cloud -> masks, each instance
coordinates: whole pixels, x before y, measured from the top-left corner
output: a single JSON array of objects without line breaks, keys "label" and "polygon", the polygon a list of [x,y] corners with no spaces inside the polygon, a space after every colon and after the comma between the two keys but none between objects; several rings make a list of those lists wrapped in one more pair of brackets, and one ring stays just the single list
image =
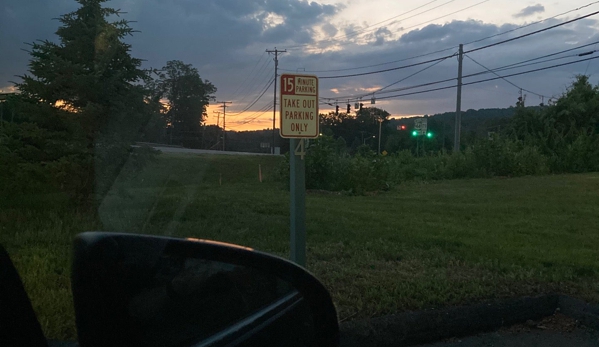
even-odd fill
[{"label": "cloud", "polygon": [[[450,55],[458,51],[458,44],[471,42],[519,28],[514,24],[496,25],[473,20],[450,22],[442,25],[432,24],[404,34],[395,40],[388,40],[381,46],[372,46],[378,38],[372,37],[370,42],[360,45],[353,42],[342,46],[342,50],[298,57],[292,53],[281,61],[282,68],[293,67],[301,61],[307,72],[316,70],[319,76],[348,75],[386,69]],[[420,88],[390,93],[377,93],[377,98],[454,85],[457,74],[457,62],[454,56],[431,67],[432,63],[383,73],[335,79],[321,79],[322,97],[346,103],[348,96],[364,95],[364,100],[368,100],[373,87],[386,86],[412,75],[416,74],[384,91],[453,78],[453,81]],[[488,68],[496,68],[549,54],[599,40],[596,20],[584,20],[540,34],[468,54]],[[436,113],[455,109],[455,89],[438,91],[377,101],[377,107],[383,106],[394,115]],[[562,93],[575,74],[584,73],[587,63],[581,63],[535,73],[507,78],[511,82],[540,94],[551,96]],[[465,108],[507,107],[514,104],[519,90],[503,80],[464,86],[463,103]],[[465,51],[515,37],[530,31],[518,30],[482,41],[465,45]],[[571,61],[578,58],[569,58],[500,72],[505,75]],[[464,59],[464,76],[485,70],[468,59]],[[469,77],[463,82],[472,82],[482,79],[496,77],[492,73],[477,77]],[[448,48],[442,52],[415,59],[408,58]],[[545,26],[557,24],[562,20],[555,19],[545,22]],[[537,96],[529,95],[530,102],[535,104]],[[359,69],[352,69],[360,66],[372,66]],[[334,88],[337,93],[326,93]],[[596,61],[591,67],[599,65]],[[322,70],[334,70],[329,73]],[[427,67],[423,72],[417,72]]]},{"label": "cloud", "polygon": [[325,23],[322,27],[322,31],[329,37],[333,37],[338,33],[338,29],[333,25],[330,23]]},{"label": "cloud", "polygon": [[540,4],[536,4],[536,5],[529,6],[523,9],[518,13],[513,15],[513,17],[517,18],[521,18],[530,16],[537,13],[543,13],[545,10],[544,6]]},{"label": "cloud", "polygon": [[383,45],[386,41],[387,40],[392,37],[392,32],[388,29],[385,27],[381,27],[376,30],[373,34],[374,40],[371,44],[375,46],[379,46]]},{"label": "cloud", "polygon": [[[287,53],[279,55],[280,72],[295,72],[302,68],[321,77],[336,75],[360,73],[391,68],[454,54],[457,46],[517,28],[517,24],[508,23],[497,25],[476,20],[455,21],[429,25],[409,31],[393,26],[374,27],[358,35],[352,34],[364,30],[366,24],[346,24],[339,14],[344,7],[303,0],[111,0],[107,5],[128,12],[122,17],[134,21],[133,28],[142,31],[126,39],[132,46],[132,55],[145,60],[144,67],[162,67],[169,60],[181,60],[197,67],[203,79],[208,79],[218,88],[217,97],[221,100],[233,101],[231,113],[241,110],[260,95],[274,76],[274,64],[266,49],[287,49]],[[10,85],[9,81],[26,72],[29,55],[21,49],[28,47],[23,43],[41,39],[56,40],[55,32],[59,24],[52,18],[76,9],[77,3],[72,0],[37,0],[33,2],[19,0],[4,0],[0,15],[0,88]],[[471,53],[472,57],[489,68],[493,68],[530,59],[599,40],[597,20],[585,19],[541,34]],[[369,93],[405,78],[430,65],[424,65],[376,74],[344,78],[320,80],[321,95],[345,104],[347,96]],[[410,114],[431,114],[455,109],[455,89],[377,100],[376,106],[385,108],[395,116]],[[504,81],[499,80],[464,87],[463,108],[506,107],[513,104],[519,90]],[[540,94],[551,95],[562,92],[575,73],[585,73],[587,62],[523,76],[510,77],[510,81]],[[384,90],[399,88],[457,77],[457,59],[452,57]],[[464,46],[467,50],[517,36],[535,29],[560,23],[561,19],[551,19],[540,25]],[[272,103],[272,86],[251,110],[267,109]],[[472,61],[464,59],[464,75],[482,71]],[[454,81],[425,88],[405,90],[409,92],[453,85]],[[565,59],[527,67],[534,68],[569,61]],[[591,61],[588,73],[599,69],[599,62]],[[407,59],[447,48],[449,50],[415,59]],[[527,69],[502,71],[506,74]],[[377,94],[382,97],[401,93]]]}]

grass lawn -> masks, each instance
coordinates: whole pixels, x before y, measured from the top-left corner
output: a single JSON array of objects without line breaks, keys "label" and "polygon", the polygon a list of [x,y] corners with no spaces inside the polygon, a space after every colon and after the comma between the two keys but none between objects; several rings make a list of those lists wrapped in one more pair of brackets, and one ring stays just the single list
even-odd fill
[{"label": "grass lawn", "polygon": [[[307,196],[308,269],[321,279],[333,296],[341,320],[381,315],[405,310],[464,304],[487,299],[551,292],[561,292],[599,303],[599,174],[591,174],[405,183],[388,192],[365,196],[350,196],[312,191]],[[117,182],[100,208],[98,219],[72,211],[67,213],[50,203],[45,203],[46,208],[5,208],[0,211],[0,239],[13,257],[47,335],[50,339],[74,339],[75,331],[69,285],[70,241],[77,232],[88,230],[122,231],[182,237],[197,237],[241,244],[285,257],[289,254],[289,194],[273,177],[281,159],[267,156],[212,156],[163,154],[134,180]],[[262,167],[264,182],[258,182],[258,164]]]}]

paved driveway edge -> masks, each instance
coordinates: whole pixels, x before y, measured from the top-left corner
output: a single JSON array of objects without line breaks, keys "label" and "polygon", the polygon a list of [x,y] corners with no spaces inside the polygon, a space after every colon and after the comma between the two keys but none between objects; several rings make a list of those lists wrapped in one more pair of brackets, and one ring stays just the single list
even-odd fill
[{"label": "paved driveway edge", "polygon": [[599,329],[599,306],[590,305],[580,300],[561,295],[554,294],[535,297],[525,297],[491,302],[469,306],[455,307],[445,309],[414,312],[408,312],[365,320],[356,320],[341,324],[341,347],[372,347],[407,346],[438,341],[446,338],[467,336],[525,322],[529,320],[537,320],[552,315],[559,308],[561,312],[578,320],[588,327]]}]

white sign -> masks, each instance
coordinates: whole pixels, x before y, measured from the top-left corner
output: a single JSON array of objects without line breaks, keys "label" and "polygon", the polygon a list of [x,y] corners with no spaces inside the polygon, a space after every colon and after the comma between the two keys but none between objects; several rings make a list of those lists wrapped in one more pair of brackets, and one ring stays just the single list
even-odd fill
[{"label": "white sign", "polygon": [[414,128],[418,133],[418,135],[426,135],[427,131],[427,118],[418,118],[414,120]]},{"label": "white sign", "polygon": [[283,74],[280,78],[281,87],[280,108],[280,136],[284,138],[317,138],[319,134],[318,95],[318,80],[317,76],[311,75]]}]

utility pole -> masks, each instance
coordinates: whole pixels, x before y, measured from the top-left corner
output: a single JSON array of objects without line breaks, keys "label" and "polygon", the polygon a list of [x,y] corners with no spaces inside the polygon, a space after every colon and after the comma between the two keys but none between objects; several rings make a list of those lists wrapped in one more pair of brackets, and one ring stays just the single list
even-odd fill
[{"label": "utility pole", "polygon": [[454,152],[460,151],[461,124],[461,111],[462,77],[463,55],[463,44],[459,44],[458,69],[458,73],[457,96],[456,110],[455,121],[455,125],[454,148]]},{"label": "utility pole", "polygon": [[275,50],[266,50],[267,53],[274,53],[275,70],[274,79],[274,86],[273,109],[273,117],[272,140],[272,145],[271,154],[275,154],[275,130],[276,108],[277,93],[278,61],[278,54],[288,52],[285,50],[278,50],[275,46]]},{"label": "utility pole", "polygon": [[383,122],[382,118],[379,118],[379,130],[378,147],[378,154],[381,154],[381,130],[382,122]]},{"label": "utility pole", "polygon": [[231,104],[233,102],[227,101],[218,101],[215,103],[220,103],[224,104],[221,106],[223,109],[223,143],[222,150],[225,151],[226,149],[225,143],[226,135],[226,125],[225,120],[226,122],[226,108],[228,107],[227,104]]},{"label": "utility pole", "polygon": [[220,123],[220,111],[213,111],[213,113],[217,114],[217,127],[219,127]]},{"label": "utility pole", "polygon": [[214,111],[212,112],[217,114],[217,127],[216,131],[217,141],[215,145],[216,147],[220,142],[220,138],[218,132],[218,131],[220,128],[220,111]]}]

